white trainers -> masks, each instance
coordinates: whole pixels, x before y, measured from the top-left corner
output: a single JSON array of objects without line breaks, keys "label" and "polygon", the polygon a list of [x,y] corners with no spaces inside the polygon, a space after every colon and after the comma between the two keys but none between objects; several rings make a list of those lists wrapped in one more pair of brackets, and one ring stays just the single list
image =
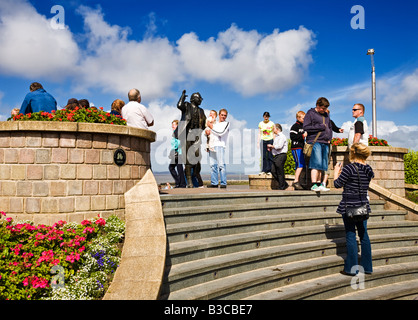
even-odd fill
[{"label": "white trainers", "polygon": [[318,192],[322,190],[318,189],[321,187],[316,184],[315,184],[311,187],[311,191],[313,191]]},{"label": "white trainers", "polygon": [[326,192],[326,191],[330,191],[330,189],[326,187],[322,182],[320,187],[322,192],[323,191]]},{"label": "white trainers", "polygon": [[326,188],[324,184],[323,186],[322,182],[320,185],[316,187],[314,191],[321,191],[326,192],[331,190],[327,188]]}]

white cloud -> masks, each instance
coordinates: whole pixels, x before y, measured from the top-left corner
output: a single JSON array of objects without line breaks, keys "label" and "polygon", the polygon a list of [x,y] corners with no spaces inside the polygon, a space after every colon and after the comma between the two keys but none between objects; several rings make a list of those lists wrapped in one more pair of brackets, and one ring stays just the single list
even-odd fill
[{"label": "white cloud", "polygon": [[414,104],[418,104],[418,68],[412,74],[402,75],[401,79],[396,83],[392,85],[389,80],[384,80],[380,82],[379,92],[380,103],[383,107],[394,110],[402,110]]},{"label": "white cloud", "polygon": [[77,43],[74,40],[71,32],[67,29],[52,29],[50,22],[45,16],[38,14],[36,10],[29,4],[22,0],[1,0],[0,5],[0,69],[7,74],[17,75],[26,78],[48,77],[59,80],[68,75],[72,74],[79,57],[79,51]]},{"label": "white cloud", "polygon": [[189,33],[182,36],[177,42],[180,57],[186,71],[195,78],[212,82],[219,82],[228,84],[236,91],[246,96],[271,92],[280,92],[298,84],[312,59],[309,53],[315,44],[313,33],[302,26],[297,30],[291,30],[280,33],[277,29],[268,35],[263,35],[254,30],[249,32],[239,29],[236,25],[232,25],[228,30],[219,33],[217,39],[211,38],[202,42],[195,33]]},{"label": "white cloud", "polygon": [[[379,139],[383,139],[387,141],[389,145],[396,147],[400,147],[409,149],[418,150],[418,125],[413,126],[399,125],[392,121],[381,121],[377,120],[377,135]],[[347,137],[350,128],[353,122],[352,121],[348,121],[343,123],[341,127],[345,130],[343,134],[334,134],[334,136],[345,138]],[[369,129],[369,134],[371,134],[372,123],[371,122],[367,124]]]},{"label": "white cloud", "polygon": [[149,23],[144,38],[140,40],[128,39],[132,32],[129,27],[108,24],[100,7],[94,9],[82,5],[75,11],[82,16],[84,23],[84,33],[75,38],[68,27],[62,30],[51,28],[50,19],[38,13],[30,3],[24,0],[3,0],[0,4],[0,67],[3,73],[29,78],[46,77],[51,80],[60,80],[66,77],[72,77],[77,91],[86,91],[90,88],[98,88],[106,92],[125,94],[131,87],[138,87],[148,99],[159,98],[164,91],[165,96],[172,94],[171,89],[174,84],[183,82],[202,81],[225,83],[234,90],[246,96],[264,93],[281,92],[299,83],[312,60],[310,53],[315,43],[313,32],[304,28],[280,32],[276,29],[270,34],[260,34],[256,30],[245,31],[234,25],[214,37],[202,42],[195,33],[184,34],[175,44],[164,37],[157,36],[155,14],[149,14]]},{"label": "white cloud", "polygon": [[178,60],[173,47],[166,38],[155,38],[149,37],[141,41],[127,40],[131,29],[107,24],[100,9],[94,10],[84,6],[78,10],[84,19],[88,51],[84,56],[80,65],[80,72],[79,87],[96,87],[101,88],[105,91],[126,94],[129,89],[134,87],[139,88],[143,96],[149,98],[154,98],[169,90],[173,83],[181,79]]},{"label": "white cloud", "polygon": [[[391,110],[403,110],[407,108],[418,104],[418,69],[416,69],[411,73],[407,74],[403,72],[392,75],[388,75],[377,78],[376,87],[376,106]],[[356,84],[352,86],[344,88],[338,92],[338,98],[345,99],[349,97],[358,101],[366,101],[366,103],[371,104],[371,82],[368,82]]]}]

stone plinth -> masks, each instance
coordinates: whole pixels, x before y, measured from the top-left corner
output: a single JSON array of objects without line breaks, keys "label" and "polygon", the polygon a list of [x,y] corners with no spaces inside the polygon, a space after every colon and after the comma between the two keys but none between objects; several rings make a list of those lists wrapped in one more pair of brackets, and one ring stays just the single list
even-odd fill
[{"label": "stone plinth", "polygon": [[[124,126],[103,124],[18,121],[16,122],[0,122],[0,208],[10,216],[24,215],[18,218],[30,219],[38,223],[50,223],[54,220],[80,221],[85,218],[90,218],[100,213],[105,217],[111,214],[122,214],[125,208],[124,193],[133,187],[145,174],[150,167],[150,145],[155,139],[155,132]],[[117,149],[122,149],[126,155],[126,163],[121,166],[115,165],[114,154]]]},{"label": "stone plinth", "polygon": [[[408,150],[404,148],[390,147],[370,147],[371,155],[366,162],[374,169],[375,177],[372,181],[378,185],[401,197],[405,197],[404,155],[408,153]],[[349,164],[349,154],[348,147],[332,146],[332,151],[331,160],[329,166],[330,171],[329,178],[328,188],[333,188],[333,182],[334,166],[338,161],[345,165]],[[272,176],[263,174],[264,175],[249,175],[249,184],[251,189],[273,189],[277,188],[277,183]],[[288,179],[292,176],[285,176]]]},{"label": "stone plinth", "polygon": [[[370,146],[371,155],[367,160],[367,162],[372,168],[376,177],[372,181],[378,185],[401,197],[405,197],[405,185],[404,162],[404,155],[408,153],[408,149],[395,147],[376,147]],[[332,155],[329,167],[331,171],[329,177],[329,185],[333,187],[333,171],[334,165],[338,162],[342,162],[344,166],[349,163],[349,154],[348,147],[332,146]]]}]

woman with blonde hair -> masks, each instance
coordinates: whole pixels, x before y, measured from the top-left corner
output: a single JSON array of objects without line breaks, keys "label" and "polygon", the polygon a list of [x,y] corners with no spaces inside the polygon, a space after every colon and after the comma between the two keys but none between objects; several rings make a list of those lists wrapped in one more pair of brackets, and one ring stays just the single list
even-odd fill
[{"label": "woman with blonde hair", "polygon": [[[375,177],[372,168],[365,162],[370,155],[370,149],[362,143],[354,143],[350,149],[350,163],[342,168],[341,162],[336,164],[334,170],[334,184],[335,188],[344,188],[341,201],[336,212],[342,214],[346,235],[346,239],[347,255],[345,260],[344,269],[341,273],[347,275],[354,275],[359,272],[357,243],[356,238],[356,228],[357,230],[361,244],[361,261],[362,271],[368,274],[372,274],[372,259],[371,246],[367,230],[367,220],[371,211],[369,203],[368,190],[371,179]],[[352,212],[358,210],[363,210],[364,215],[353,215]]]}]

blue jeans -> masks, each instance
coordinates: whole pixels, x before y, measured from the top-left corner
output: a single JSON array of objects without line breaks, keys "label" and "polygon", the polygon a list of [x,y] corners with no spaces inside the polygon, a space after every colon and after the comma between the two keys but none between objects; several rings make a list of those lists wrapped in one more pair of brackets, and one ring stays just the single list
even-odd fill
[{"label": "blue jeans", "polygon": [[211,151],[209,151],[209,162],[211,169],[211,184],[214,185],[218,185],[218,169],[219,171],[220,178],[221,182],[221,185],[227,185],[226,169],[225,158],[224,160],[225,154],[225,148],[217,146],[218,147],[214,147],[215,152]]},{"label": "blue jeans", "polygon": [[372,259],[371,246],[369,238],[367,231],[367,220],[356,222],[349,218],[347,218],[343,214],[343,220],[345,228],[346,234],[346,238],[347,256],[345,260],[344,271],[351,274],[358,272],[357,268],[358,264],[358,251],[356,237],[356,227],[360,239],[361,249],[361,265],[363,268],[365,273],[372,273]]}]

